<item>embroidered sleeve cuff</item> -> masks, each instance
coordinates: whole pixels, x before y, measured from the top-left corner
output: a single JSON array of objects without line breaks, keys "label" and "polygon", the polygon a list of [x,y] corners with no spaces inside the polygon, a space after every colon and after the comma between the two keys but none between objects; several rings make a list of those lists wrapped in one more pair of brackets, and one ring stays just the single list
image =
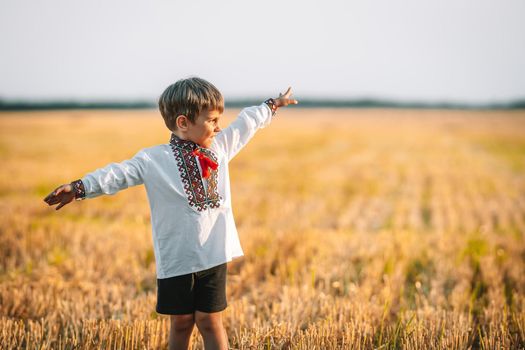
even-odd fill
[{"label": "embroidered sleeve cuff", "polygon": [[264,102],[270,109],[272,113],[272,118],[275,115],[278,108],[275,103],[275,100],[272,98],[270,98],[264,101]]},{"label": "embroidered sleeve cuff", "polygon": [[74,181],[70,184],[73,186],[73,190],[75,194],[75,199],[77,200],[81,200],[85,199],[86,195],[85,192],[85,188],[83,183],[81,179],[79,179]]}]

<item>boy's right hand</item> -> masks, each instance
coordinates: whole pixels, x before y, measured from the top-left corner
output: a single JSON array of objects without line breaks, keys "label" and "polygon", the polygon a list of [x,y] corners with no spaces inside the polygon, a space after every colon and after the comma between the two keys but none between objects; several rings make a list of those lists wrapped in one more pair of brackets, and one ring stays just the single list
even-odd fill
[{"label": "boy's right hand", "polygon": [[75,193],[71,184],[65,184],[60,186],[43,199],[50,206],[54,205],[58,203],[60,204],[54,210],[58,210],[75,199]]}]

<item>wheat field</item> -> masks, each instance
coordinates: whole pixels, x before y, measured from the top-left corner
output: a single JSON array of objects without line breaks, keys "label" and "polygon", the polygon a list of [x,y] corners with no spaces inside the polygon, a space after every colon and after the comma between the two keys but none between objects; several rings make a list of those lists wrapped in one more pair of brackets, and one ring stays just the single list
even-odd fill
[{"label": "wheat field", "polygon": [[[346,109],[290,109],[282,110],[270,126],[262,130],[230,164],[234,213],[246,256],[229,263],[227,289],[229,306],[222,315],[232,349],[525,349],[525,111],[489,111]],[[58,185],[75,180],[103,165],[128,159],[141,148],[168,142],[170,135],[157,111],[113,111],[7,112],[0,114],[0,258],[0,349],[151,349],[167,347],[169,318],[155,313],[156,283],[148,204],[144,186],[130,188],[115,195],[72,203],[55,212],[42,199]],[[203,349],[202,340],[195,329],[192,338],[192,349]],[[226,110],[223,125],[227,125],[239,110]]]}]

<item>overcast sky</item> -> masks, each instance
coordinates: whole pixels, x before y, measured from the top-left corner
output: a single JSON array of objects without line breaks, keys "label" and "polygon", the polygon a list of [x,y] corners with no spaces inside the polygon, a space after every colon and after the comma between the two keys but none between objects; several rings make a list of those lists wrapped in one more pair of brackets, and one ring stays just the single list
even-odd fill
[{"label": "overcast sky", "polygon": [[181,78],[195,75],[211,81],[229,98],[277,95],[289,85],[293,85],[296,97],[323,97],[346,98],[375,97],[414,101],[496,102],[525,97],[525,0],[456,0],[270,1],[183,1],[125,0],[85,1],[63,0],[0,0],[0,99],[74,100],[155,99],[167,85]]}]

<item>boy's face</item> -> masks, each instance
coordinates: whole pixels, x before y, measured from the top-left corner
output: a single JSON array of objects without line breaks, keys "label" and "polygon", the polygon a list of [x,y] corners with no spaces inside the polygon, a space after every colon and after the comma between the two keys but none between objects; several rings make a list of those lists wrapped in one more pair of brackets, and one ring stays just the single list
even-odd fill
[{"label": "boy's face", "polygon": [[188,127],[186,135],[189,140],[205,148],[209,148],[211,146],[213,139],[221,130],[219,126],[219,120],[222,116],[220,112],[216,110],[205,110],[200,113],[197,117],[194,124],[190,122],[188,123]]}]

